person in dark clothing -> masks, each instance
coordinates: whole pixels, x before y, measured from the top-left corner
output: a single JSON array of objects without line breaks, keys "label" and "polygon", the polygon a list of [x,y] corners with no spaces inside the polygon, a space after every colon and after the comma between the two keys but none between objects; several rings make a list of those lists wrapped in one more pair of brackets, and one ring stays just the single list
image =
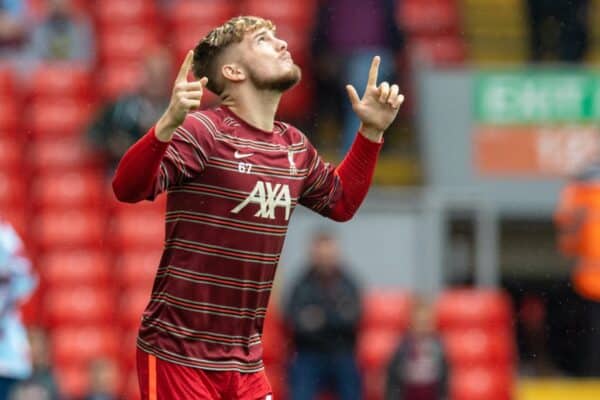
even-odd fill
[{"label": "person in dark clothing", "polygon": [[357,285],[342,265],[340,258],[340,250],[334,237],[327,233],[319,233],[314,237],[311,247],[311,258],[309,268],[293,289],[285,312],[295,340],[296,352],[289,371],[291,400],[313,400],[321,390],[328,389],[337,395],[340,400],[360,399],[361,395],[360,377],[356,363],[354,353],[358,324],[361,316],[360,295]]},{"label": "person in dark clothing", "polygon": [[125,94],[104,106],[99,115],[88,130],[87,137],[91,146],[105,157],[109,174],[113,172],[125,151],[153,126],[156,120],[161,116],[169,102],[170,93],[166,82],[170,82],[172,72],[171,57],[165,49],[159,48],[147,55],[144,64],[144,76],[142,84],[137,92]]},{"label": "person in dark clothing", "polygon": [[442,400],[447,398],[448,386],[448,367],[443,346],[439,337],[436,333],[432,308],[429,303],[422,301],[417,301],[412,311],[410,327],[393,356],[388,366],[386,390],[386,400]]},{"label": "person in dark clothing", "polygon": [[528,8],[531,25],[531,55],[533,61],[546,61],[550,60],[570,62],[581,62],[585,56],[589,42],[588,16],[590,8],[590,0],[528,0]]},{"label": "person in dark clothing", "polygon": [[322,4],[318,9],[315,31],[312,42],[312,49],[316,82],[319,93],[329,93],[333,95],[319,97],[316,105],[320,111],[324,109],[342,118],[342,133],[340,153],[344,154],[353,142],[359,122],[344,98],[344,87],[347,82],[361,88],[366,82],[365,75],[369,68],[371,59],[374,54],[381,54],[380,76],[383,81],[396,80],[396,65],[397,57],[404,46],[404,38],[395,20],[396,12],[396,0],[321,0]]}]

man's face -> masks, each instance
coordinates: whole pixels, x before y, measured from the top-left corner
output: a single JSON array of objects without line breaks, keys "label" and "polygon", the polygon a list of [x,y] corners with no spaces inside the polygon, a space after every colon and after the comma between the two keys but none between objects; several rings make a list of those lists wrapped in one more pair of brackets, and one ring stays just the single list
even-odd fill
[{"label": "man's face", "polygon": [[240,54],[240,61],[247,74],[247,78],[259,89],[283,92],[289,89],[301,80],[301,72],[299,67],[294,64],[291,55],[287,49],[287,43],[276,37],[273,31],[266,28],[261,28],[255,31],[247,33],[238,47]]}]

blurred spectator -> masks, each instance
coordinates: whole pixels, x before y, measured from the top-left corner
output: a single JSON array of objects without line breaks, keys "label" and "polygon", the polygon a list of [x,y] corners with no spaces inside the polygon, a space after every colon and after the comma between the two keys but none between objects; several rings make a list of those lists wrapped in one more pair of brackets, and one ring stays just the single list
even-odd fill
[{"label": "blurred spectator", "polygon": [[332,390],[340,400],[359,399],[361,394],[360,376],[356,365],[354,353],[358,323],[361,315],[359,291],[355,282],[344,268],[340,258],[340,250],[334,237],[327,233],[321,232],[314,236],[310,251],[310,264],[305,273],[293,289],[286,310],[286,318],[292,329],[295,341],[296,351],[290,370],[290,392],[292,400],[305,400],[314,399],[323,387]]},{"label": "blurred spectator", "polygon": [[21,0],[0,0],[0,59],[6,60],[18,54],[26,38],[25,23],[25,2]]},{"label": "blurred spectator", "polygon": [[90,365],[89,375],[90,383],[90,389],[88,395],[82,400],[120,400],[118,383],[119,377],[119,372],[116,363],[110,359],[96,359]]},{"label": "blurred spectator", "polygon": [[94,34],[91,23],[83,16],[76,14],[70,0],[48,0],[48,14],[33,30],[30,47],[29,56],[38,61],[56,61],[61,60],[79,62],[90,67],[95,63]]},{"label": "blurred spectator", "polygon": [[88,131],[88,139],[92,146],[104,155],[110,167],[110,173],[116,167],[121,157],[130,146],[145,133],[160,117],[169,103],[172,72],[171,55],[164,49],[157,49],[146,56],[144,63],[144,75],[141,86],[137,92],[123,95],[112,102],[104,106],[99,115]]},{"label": "blurred spectator", "polygon": [[394,21],[396,0],[321,0],[324,4],[318,8],[317,24],[313,42],[313,49],[318,92],[332,94],[327,96],[319,96],[317,105],[320,112],[327,110],[342,114],[342,132],[341,153],[345,154],[354,140],[359,126],[359,121],[352,109],[345,91],[345,84],[353,84],[361,97],[366,84],[369,70],[373,56],[380,55],[379,82],[395,80],[395,63],[399,52],[403,46],[402,34]]},{"label": "blurred spectator", "polygon": [[[27,379],[17,384],[12,395],[11,399],[37,399],[60,400],[59,392],[51,366],[51,362],[49,353],[48,338],[46,332],[40,328],[29,328],[29,339],[31,346],[31,358],[33,370],[31,376]],[[35,392],[35,396],[31,395]]]},{"label": "blurred spectator", "polygon": [[551,61],[556,60],[570,62],[581,62],[586,54],[589,36],[588,25],[589,0],[528,0],[529,15],[531,24],[531,53],[533,61]]},{"label": "blurred spectator", "polygon": [[440,337],[436,333],[433,308],[430,304],[422,300],[417,300],[413,309],[409,329],[394,354],[388,367],[388,375],[386,389],[386,400],[441,400],[447,398],[448,386],[448,366]]},{"label": "blurred spectator", "polygon": [[7,223],[0,220],[0,399],[7,399],[11,389],[18,382],[29,377],[32,371],[31,362],[29,358],[29,345],[26,332],[20,317],[19,306],[32,292],[36,285],[36,281],[32,274],[29,260],[25,257],[23,245],[15,230]]}]

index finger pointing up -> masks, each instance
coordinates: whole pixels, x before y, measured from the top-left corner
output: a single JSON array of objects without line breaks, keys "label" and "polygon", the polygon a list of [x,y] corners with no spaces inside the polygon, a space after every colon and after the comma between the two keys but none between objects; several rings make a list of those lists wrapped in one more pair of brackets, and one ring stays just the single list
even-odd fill
[{"label": "index finger pointing up", "polygon": [[183,82],[187,81],[187,77],[190,71],[193,59],[193,50],[189,50],[183,62],[177,75],[176,82]]},{"label": "index finger pointing up", "polygon": [[378,71],[379,69],[380,62],[380,58],[379,56],[375,56],[372,61],[371,67],[370,68],[367,86],[377,86]]}]

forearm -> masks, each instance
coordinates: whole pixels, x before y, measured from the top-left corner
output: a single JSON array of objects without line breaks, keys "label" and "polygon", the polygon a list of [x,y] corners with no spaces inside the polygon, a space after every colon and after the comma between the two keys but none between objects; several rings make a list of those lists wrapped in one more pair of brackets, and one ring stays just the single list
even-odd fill
[{"label": "forearm", "polygon": [[[328,217],[339,222],[346,221],[352,218],[362,203],[368,192],[373,176],[378,156],[382,146],[381,136],[372,136],[368,138],[360,132],[356,138],[350,150],[335,171],[341,182],[342,190],[342,195],[332,206]],[[379,139],[379,142],[372,141]]]},{"label": "forearm", "polygon": [[163,142],[156,138],[154,126],[124,154],[119,164],[112,183],[113,190],[118,200],[125,202],[137,202],[149,197],[152,193],[159,170],[161,162],[170,142]]}]

